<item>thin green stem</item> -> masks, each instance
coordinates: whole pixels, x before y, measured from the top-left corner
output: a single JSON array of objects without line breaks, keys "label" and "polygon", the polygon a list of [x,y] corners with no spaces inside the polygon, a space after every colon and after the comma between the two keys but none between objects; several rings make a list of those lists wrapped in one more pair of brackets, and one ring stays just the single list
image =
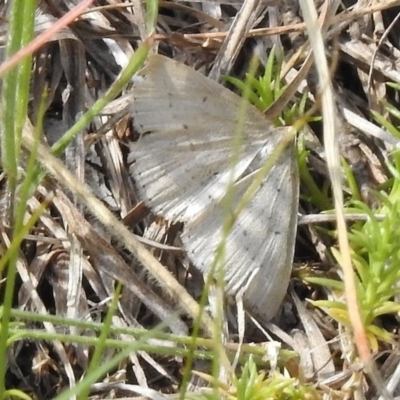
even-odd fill
[{"label": "thin green stem", "polygon": [[[8,187],[11,197],[9,217],[13,225],[13,238],[21,232],[24,211],[19,215],[18,222],[14,213],[14,206],[16,202],[16,195],[18,179],[18,163],[20,151],[21,136],[26,117],[31,67],[31,56],[24,59],[14,68],[7,73],[3,81],[2,96],[1,100],[3,111],[1,118],[1,134],[2,164],[8,180]],[[21,0],[12,4],[6,56],[10,57],[32,40],[35,16],[36,0]],[[10,252],[5,292],[1,318],[0,339],[0,360],[6,360],[7,348],[7,340],[9,333],[12,306],[16,276],[16,269],[19,248],[15,247]],[[5,378],[7,366],[7,362],[0,362],[0,399],[5,398]]]}]

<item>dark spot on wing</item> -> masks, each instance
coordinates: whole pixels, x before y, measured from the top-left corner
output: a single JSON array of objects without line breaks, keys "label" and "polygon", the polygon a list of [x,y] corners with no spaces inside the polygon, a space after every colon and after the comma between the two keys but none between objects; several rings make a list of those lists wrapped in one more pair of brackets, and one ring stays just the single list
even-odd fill
[{"label": "dark spot on wing", "polygon": [[172,99],[172,93],[168,92],[168,96],[169,100],[168,103],[168,107],[170,108],[174,107],[172,105],[171,97]]},{"label": "dark spot on wing", "polygon": [[255,256],[251,254],[253,253],[251,252],[249,247],[245,246],[244,248],[245,252],[252,262],[256,261],[255,260]]},{"label": "dark spot on wing", "polygon": [[184,124],[183,123],[183,128],[186,130],[188,130],[188,125]]},{"label": "dark spot on wing", "polygon": [[204,99],[203,100],[202,99],[203,103],[207,101],[208,97],[206,96],[202,98]]},{"label": "dark spot on wing", "polygon": [[147,136],[148,135],[154,132],[150,130],[145,131],[144,128],[144,126],[143,125],[139,125],[139,129],[138,130],[140,131],[141,137]]},{"label": "dark spot on wing", "polygon": [[275,235],[279,235],[282,233],[278,231],[275,231],[274,233]]}]

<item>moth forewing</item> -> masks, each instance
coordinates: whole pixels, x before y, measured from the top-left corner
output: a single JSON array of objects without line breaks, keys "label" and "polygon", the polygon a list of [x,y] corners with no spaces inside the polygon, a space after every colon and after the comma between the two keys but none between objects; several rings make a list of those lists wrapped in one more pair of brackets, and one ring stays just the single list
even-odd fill
[{"label": "moth forewing", "polygon": [[[298,183],[297,164],[293,154],[294,150],[292,145],[282,153],[278,161],[267,175],[256,193],[244,209],[238,215],[225,241],[225,257],[224,262],[226,290],[235,296],[244,286],[244,302],[248,310],[265,321],[274,316],[286,292],[291,270],[297,221]],[[208,272],[214,259],[217,246],[222,241],[223,207],[220,203],[203,215],[200,221],[195,219],[185,225],[182,239],[189,256],[195,265],[204,272]],[[231,209],[236,208],[251,181],[245,180],[246,185],[237,186]]]},{"label": "moth forewing", "polygon": [[[224,210],[223,201],[229,181],[233,178],[234,186],[231,208],[235,209],[250,186],[255,172],[261,168],[282,140],[280,132],[254,106],[248,105],[239,157],[232,174],[231,158],[235,151],[233,138],[236,130],[237,113],[241,106],[242,99],[227,89],[190,68],[162,56],[154,55],[149,57],[147,65],[134,82],[132,109],[135,127],[143,136],[132,146],[130,160],[134,161],[130,169],[141,197],[157,213],[172,221],[185,222],[182,238],[186,250],[194,265],[204,272],[209,272],[215,258],[215,253],[223,237]],[[245,287],[244,302],[249,310],[264,320],[271,318],[284,295],[288,284],[295,237],[298,193],[298,180],[293,145],[289,145],[282,153],[275,164],[262,180],[254,195],[236,217],[225,239],[224,273],[227,293],[235,294]]]},{"label": "moth forewing", "polygon": [[244,293],[244,302],[253,315],[261,317],[265,320],[272,318],[278,310],[286,293],[292,267],[297,227],[299,184],[297,165],[293,146],[283,153],[283,157],[288,157],[276,165],[268,178],[273,178],[265,183],[275,190],[276,199],[271,196],[271,201],[266,206],[265,214],[273,216],[266,224],[264,248],[259,257],[260,270],[249,283]]}]

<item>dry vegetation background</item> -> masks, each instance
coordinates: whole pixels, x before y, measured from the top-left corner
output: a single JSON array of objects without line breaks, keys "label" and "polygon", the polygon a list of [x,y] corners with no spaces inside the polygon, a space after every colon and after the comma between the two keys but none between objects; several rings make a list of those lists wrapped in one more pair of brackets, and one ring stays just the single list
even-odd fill
[{"label": "dry vegetation background", "polygon": [[[52,201],[21,245],[14,301],[14,309],[93,322],[104,322],[118,281],[123,282],[124,287],[111,323],[113,327],[151,329],[164,321],[166,332],[186,336],[192,328],[192,319],[185,315],[179,317],[173,312],[181,307],[181,300],[167,295],[168,289],[153,279],[128,251],[54,178],[46,177],[29,200],[27,214],[33,213],[42,201],[51,195]],[[340,277],[340,271],[330,249],[336,242],[333,223],[325,222],[310,223],[316,214],[332,208],[322,137],[322,122],[317,118],[305,128],[306,164],[311,179],[327,197],[315,197],[306,174],[302,174],[300,212],[304,216],[299,227],[292,284],[281,313],[267,326],[270,337],[282,344],[278,365],[313,389],[312,398],[377,398],[377,392],[366,375],[346,329],[332,317],[302,301],[324,299],[331,293],[322,287],[305,283],[308,277]],[[330,11],[334,1],[316,1],[327,45],[327,57],[331,66],[339,126],[340,150],[352,173],[362,201],[373,209],[379,209],[379,200],[372,191],[387,181],[389,174],[383,162],[398,139],[372,121],[371,110],[396,125],[398,121],[394,112],[388,113],[387,103],[398,108],[398,92],[384,83],[400,81],[400,8],[395,1],[343,1],[334,16]],[[154,45],[158,52],[195,68],[215,79],[227,74],[243,78],[255,49],[264,63],[273,46],[282,61],[282,83],[294,82],[289,107],[307,93],[307,110],[315,104],[318,77],[310,63],[304,64],[310,50],[299,4],[294,0],[246,2],[227,0],[203,1],[160,1]],[[79,19],[53,37],[34,54],[28,117],[35,124],[46,92],[43,131],[47,144],[53,145],[107,90],[147,36],[145,6],[138,1],[99,0]],[[179,228],[151,214],[138,197],[127,166],[128,143],[138,139],[126,106],[129,95],[128,86],[120,99],[110,104],[74,139],[61,158],[64,163],[132,232],[145,239],[150,251],[197,300],[200,296],[204,279],[190,264],[181,246]],[[87,370],[93,346],[75,343],[62,344],[59,337],[52,336],[46,341],[31,337],[10,346],[5,386],[20,389],[38,399],[53,399]],[[171,394],[177,392],[184,369],[183,357],[142,350],[132,353],[92,387],[92,398],[125,398],[140,387]],[[398,316],[392,314],[377,323],[392,335],[386,342],[378,338],[372,350],[383,379],[393,378],[399,359],[397,346]],[[79,1],[69,0],[38,1],[35,35],[45,31]],[[20,319],[30,329],[91,338],[98,334],[87,327],[61,326],[60,321],[30,321],[21,314]],[[9,213],[13,206],[5,190],[6,178],[1,176],[1,253],[9,246]],[[3,1],[0,8],[2,44],[6,44],[9,3]],[[238,337],[234,317],[230,322],[229,351],[235,352]],[[256,328],[245,336],[245,342],[268,342],[267,337]],[[100,364],[120,351],[116,348],[105,347]],[[126,333],[112,332],[111,336],[122,343],[134,340]],[[208,364],[195,363],[193,369],[209,372]],[[199,391],[193,376],[190,390]],[[345,196],[351,196],[352,190],[345,184]],[[256,351],[261,369],[263,365],[261,353]],[[244,347],[244,355],[253,350]],[[155,399],[155,392],[145,395]],[[197,384],[207,386],[200,378]]]}]

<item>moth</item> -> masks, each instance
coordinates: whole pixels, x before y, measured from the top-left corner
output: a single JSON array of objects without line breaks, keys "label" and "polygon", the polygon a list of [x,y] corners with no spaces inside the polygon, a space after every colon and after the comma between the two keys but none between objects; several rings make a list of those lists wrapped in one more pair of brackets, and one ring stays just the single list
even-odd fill
[{"label": "moth", "polygon": [[[147,64],[134,79],[130,110],[134,119],[134,127],[140,134],[140,139],[131,146],[129,159],[131,163],[130,170],[141,198],[153,211],[170,221],[183,223],[182,241],[189,257],[195,266],[204,273],[209,273],[215,257],[215,252],[221,241],[224,218],[224,199],[228,184],[233,178],[234,188],[230,206],[234,211],[256,174],[282,139],[282,131],[278,129],[254,106],[248,104],[239,159],[233,169],[231,160],[235,150],[234,139],[242,99],[231,91],[189,67],[160,55],[150,55]],[[235,219],[226,239],[224,264],[225,291],[232,296],[242,292],[244,306],[249,312],[262,321],[267,321],[275,315],[286,293],[291,271],[297,224],[298,191],[299,186],[294,144],[290,144],[281,154],[278,160],[263,180],[255,194]]]}]

